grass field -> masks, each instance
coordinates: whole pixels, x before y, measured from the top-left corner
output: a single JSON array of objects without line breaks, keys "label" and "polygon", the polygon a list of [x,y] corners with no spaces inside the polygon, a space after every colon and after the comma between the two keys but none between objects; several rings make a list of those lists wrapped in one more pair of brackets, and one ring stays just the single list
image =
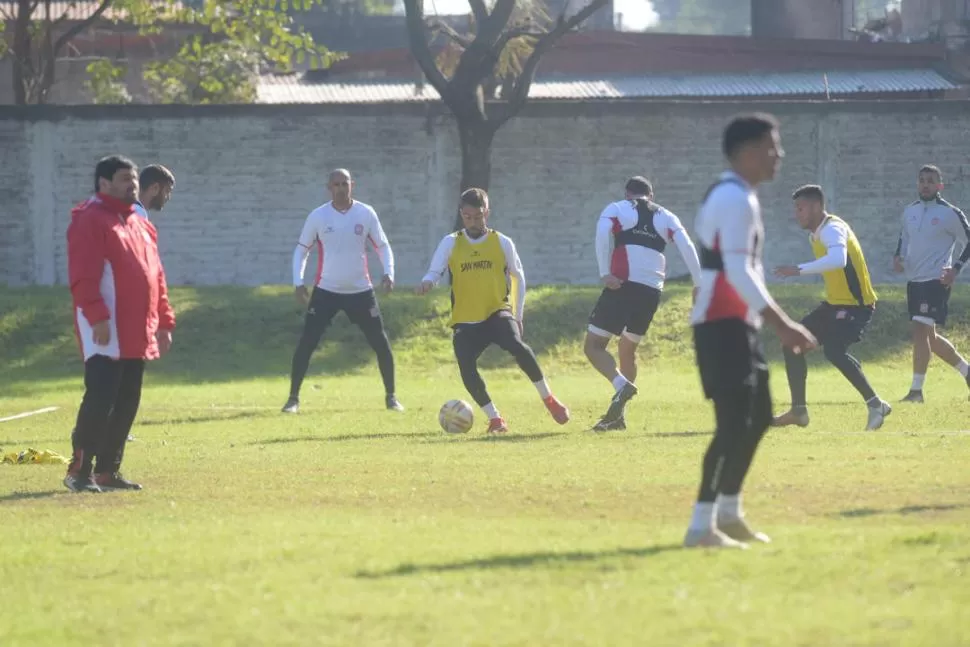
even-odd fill
[{"label": "grass field", "polygon": [[[443,292],[428,300],[398,293],[381,301],[396,354],[402,414],[386,412],[376,367],[361,337],[342,318],[313,360],[299,416],[283,417],[289,359],[302,321],[288,289],[175,289],[172,297],[181,318],[172,354],[151,366],[141,412],[126,459],[126,474],[145,485],[144,492],[78,496],[61,487],[62,466],[0,464],[0,645],[934,645],[970,645],[970,439],[966,385],[953,370],[934,361],[927,381],[925,406],[898,404],[881,432],[864,433],[865,409],[841,377],[813,355],[808,392],[814,420],[808,429],[772,431],[761,448],[745,492],[748,517],[775,540],[742,553],[680,550],[713,417],[693,371],[684,286],[672,286],[641,356],[640,396],[628,408],[628,431],[599,435],[586,431],[608,402],[610,386],[585,365],[579,341],[595,289],[539,288],[530,293],[525,330],[557,393],[571,407],[574,421],[562,428],[549,419],[534,390],[500,353],[489,351],[483,361],[492,393],[513,430],[507,437],[485,438],[481,414],[469,435],[449,437],[437,428],[436,410],[447,398],[466,397],[451,358]],[[0,424],[0,450],[7,452],[33,447],[69,453],[69,434],[82,388],[64,289],[0,289],[0,417],[53,405],[58,411]],[[902,292],[886,286],[869,336],[855,348],[879,393],[894,403],[908,390],[910,371]],[[970,350],[970,298],[957,294],[947,335]],[[783,304],[799,316],[817,300],[816,285],[778,290]],[[776,409],[788,402],[783,370],[774,371]],[[768,339],[769,356],[778,361],[778,345]]]}]

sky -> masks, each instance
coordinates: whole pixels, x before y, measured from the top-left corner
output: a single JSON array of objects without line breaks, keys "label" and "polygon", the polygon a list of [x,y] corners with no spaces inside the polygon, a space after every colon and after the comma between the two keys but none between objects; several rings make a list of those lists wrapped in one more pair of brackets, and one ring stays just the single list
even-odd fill
[{"label": "sky", "polygon": [[[614,10],[615,14],[623,13],[622,23],[624,31],[640,31],[656,24],[659,17],[649,0],[614,0]],[[425,9],[427,14],[450,15],[467,14],[470,10],[467,0],[425,0]],[[403,3],[399,0],[394,9],[403,14]],[[578,7],[585,6],[577,3]]]}]

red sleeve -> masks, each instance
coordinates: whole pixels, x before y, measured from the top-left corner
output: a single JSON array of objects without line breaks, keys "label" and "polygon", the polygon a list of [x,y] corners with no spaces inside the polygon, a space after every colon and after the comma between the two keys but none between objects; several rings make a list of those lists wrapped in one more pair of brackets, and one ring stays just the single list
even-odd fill
[{"label": "red sleeve", "polygon": [[150,234],[154,245],[154,252],[158,260],[158,294],[157,311],[159,318],[159,330],[174,330],[176,323],[174,312],[169,301],[167,287],[167,283],[165,274],[157,244],[158,240],[158,232],[154,225],[149,221],[140,221]]},{"label": "red sleeve", "polygon": [[100,291],[100,286],[105,266],[105,244],[104,235],[99,226],[97,216],[91,213],[81,213],[73,217],[67,231],[68,251],[68,271],[71,294],[76,307],[80,307],[84,316],[92,326],[111,317]]},{"label": "red sleeve", "polygon": [[158,285],[158,302],[157,307],[159,318],[159,329],[164,330],[174,330],[176,323],[174,311],[169,301],[167,289],[167,285],[164,268],[159,260]]}]

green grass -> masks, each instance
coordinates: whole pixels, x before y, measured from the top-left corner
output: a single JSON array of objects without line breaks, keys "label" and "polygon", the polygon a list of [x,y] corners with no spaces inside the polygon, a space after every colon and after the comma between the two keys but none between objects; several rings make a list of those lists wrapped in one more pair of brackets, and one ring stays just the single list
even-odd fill
[{"label": "green grass", "polygon": [[[485,354],[486,380],[514,431],[507,438],[485,438],[480,414],[474,432],[453,438],[437,430],[436,411],[446,398],[466,397],[450,355],[443,294],[427,300],[400,293],[381,300],[396,353],[403,414],[385,412],[375,363],[358,333],[341,319],[313,360],[300,416],[282,417],[289,360],[302,320],[288,289],[174,289],[180,322],[173,354],[151,366],[125,472],[145,485],[143,493],[74,495],[62,490],[60,466],[0,466],[0,645],[970,645],[970,440],[966,386],[951,368],[932,364],[923,407],[898,405],[880,433],[861,433],[866,413],[843,379],[814,354],[809,387],[814,422],[807,430],[773,430],[762,445],[745,492],[748,517],[776,541],[738,553],[679,550],[713,419],[693,369],[684,287],[672,286],[641,356],[640,395],[628,408],[629,431],[599,436],[585,431],[605,406],[610,386],[586,366],[579,343],[595,289],[542,287],[530,292],[526,329],[554,388],[573,410],[574,421],[562,428],[549,419],[528,382],[499,352]],[[49,448],[65,454],[82,384],[64,289],[0,290],[0,417],[53,405],[55,412],[0,424],[0,449]],[[856,350],[879,393],[894,402],[908,389],[910,368],[901,290],[885,286],[873,326]],[[970,299],[955,295],[948,334],[959,347],[970,348]],[[817,286],[780,290],[781,302],[797,316],[814,306]],[[788,399],[783,372],[776,367],[773,385],[778,409]],[[779,348],[769,339],[769,355],[777,362]]]}]

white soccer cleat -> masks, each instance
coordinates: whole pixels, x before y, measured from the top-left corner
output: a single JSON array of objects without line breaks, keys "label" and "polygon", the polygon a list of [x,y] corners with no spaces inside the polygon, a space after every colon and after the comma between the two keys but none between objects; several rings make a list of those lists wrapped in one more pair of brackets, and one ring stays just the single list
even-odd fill
[{"label": "white soccer cleat", "polygon": [[874,406],[868,406],[868,419],[866,427],[867,432],[879,429],[883,424],[886,417],[891,414],[892,408],[887,402],[880,400],[878,404]]},{"label": "white soccer cleat", "polygon": [[800,427],[808,427],[810,420],[807,409],[803,408],[793,408],[787,412],[773,418],[771,422],[771,427],[783,427],[792,425],[796,425]]},{"label": "white soccer cleat", "polygon": [[720,548],[745,549],[749,548],[747,544],[733,539],[719,530],[715,529],[706,528],[701,530],[693,529],[689,529],[685,537],[683,545],[686,548],[693,548],[697,547],[708,548]]},{"label": "white soccer cleat", "polygon": [[720,518],[717,523],[717,529],[722,533],[730,538],[740,542],[757,543],[771,543],[771,538],[764,533],[752,530],[743,519],[722,520]]}]

